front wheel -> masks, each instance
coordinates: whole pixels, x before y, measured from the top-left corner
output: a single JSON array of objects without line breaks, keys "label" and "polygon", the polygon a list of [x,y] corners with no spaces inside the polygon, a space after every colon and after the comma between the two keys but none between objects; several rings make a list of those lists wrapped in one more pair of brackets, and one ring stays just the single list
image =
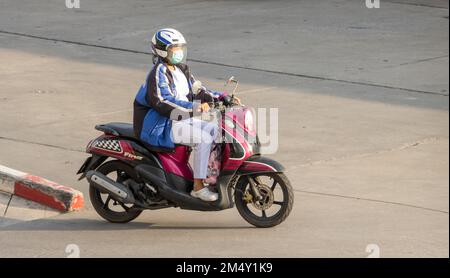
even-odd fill
[{"label": "front wheel", "polygon": [[262,173],[260,174],[246,175],[240,177],[235,187],[235,194],[234,194],[236,206],[241,216],[249,223],[257,227],[266,228],[275,226],[283,222],[288,216],[292,210],[294,198],[293,190],[287,177],[282,173]]}]

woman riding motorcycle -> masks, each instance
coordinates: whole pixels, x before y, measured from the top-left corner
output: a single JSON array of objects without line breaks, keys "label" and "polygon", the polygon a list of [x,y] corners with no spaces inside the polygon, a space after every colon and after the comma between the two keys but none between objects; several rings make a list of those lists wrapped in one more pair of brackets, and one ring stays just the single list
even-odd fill
[{"label": "woman riding motorcycle", "polygon": [[209,157],[212,144],[217,137],[218,126],[212,123],[192,118],[194,112],[207,112],[209,108],[208,102],[224,97],[224,93],[212,92],[205,89],[193,93],[193,84],[195,80],[188,67],[185,63],[187,51],[186,40],[178,30],[166,28],[156,32],[151,40],[152,52],[155,58],[153,67],[148,75],[145,83],[140,87],[134,102],[134,116],[133,123],[136,136],[146,143],[154,147],[173,149],[176,143],[193,147],[193,165],[194,185],[191,196],[207,201],[214,201],[218,199],[218,194],[210,191],[202,182],[206,177]]}]

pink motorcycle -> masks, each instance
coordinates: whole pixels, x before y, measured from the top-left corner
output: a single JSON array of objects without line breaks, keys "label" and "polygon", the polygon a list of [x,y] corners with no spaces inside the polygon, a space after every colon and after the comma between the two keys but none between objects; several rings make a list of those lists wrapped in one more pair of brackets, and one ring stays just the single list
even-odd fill
[{"label": "pink motorcycle", "polygon": [[124,123],[111,123],[98,125],[94,128],[104,133],[87,144],[86,152],[91,154],[76,174],[81,174],[80,180],[86,177],[90,185],[89,191],[91,203],[99,215],[110,222],[123,223],[131,221],[140,215],[142,211],[175,207],[183,209],[203,211],[217,211],[232,208],[235,204],[241,216],[248,222],[257,227],[273,227],[284,221],[292,210],[294,198],[293,190],[281,164],[274,160],[260,155],[260,144],[257,134],[252,110],[233,101],[234,91],[232,95],[210,105],[220,115],[219,120],[222,133],[222,142],[216,144],[213,149],[208,178],[210,190],[218,192],[219,199],[211,203],[189,196],[193,186],[193,174],[189,162],[191,147],[178,145],[172,150],[155,148],[142,142],[135,136],[132,124]]}]

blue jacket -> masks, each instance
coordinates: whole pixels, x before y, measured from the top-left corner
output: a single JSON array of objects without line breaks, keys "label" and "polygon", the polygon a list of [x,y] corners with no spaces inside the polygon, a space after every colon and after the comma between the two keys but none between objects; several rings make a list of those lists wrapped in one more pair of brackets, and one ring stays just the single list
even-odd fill
[{"label": "blue jacket", "polygon": [[193,101],[198,100],[201,102],[210,102],[215,98],[221,97],[221,93],[203,90],[194,96],[192,89],[192,85],[195,80],[187,65],[183,64],[176,65],[185,75],[188,81],[190,92],[187,96],[189,101],[178,100],[176,97],[176,88],[174,84],[172,75],[164,62],[158,61],[147,76],[146,82],[142,85],[137,93],[134,103],[133,121],[135,134],[142,141],[154,147],[167,148],[171,149],[175,147],[172,135],[172,120],[178,120],[182,118],[192,117],[193,112],[196,108]]}]

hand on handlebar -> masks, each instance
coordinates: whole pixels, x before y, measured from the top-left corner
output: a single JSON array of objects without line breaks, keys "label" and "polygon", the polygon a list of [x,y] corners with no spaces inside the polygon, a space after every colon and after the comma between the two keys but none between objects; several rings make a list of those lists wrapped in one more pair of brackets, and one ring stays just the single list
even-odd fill
[{"label": "hand on handlebar", "polygon": [[208,112],[210,109],[210,107],[208,103],[203,103],[199,106],[198,111],[199,112]]}]

